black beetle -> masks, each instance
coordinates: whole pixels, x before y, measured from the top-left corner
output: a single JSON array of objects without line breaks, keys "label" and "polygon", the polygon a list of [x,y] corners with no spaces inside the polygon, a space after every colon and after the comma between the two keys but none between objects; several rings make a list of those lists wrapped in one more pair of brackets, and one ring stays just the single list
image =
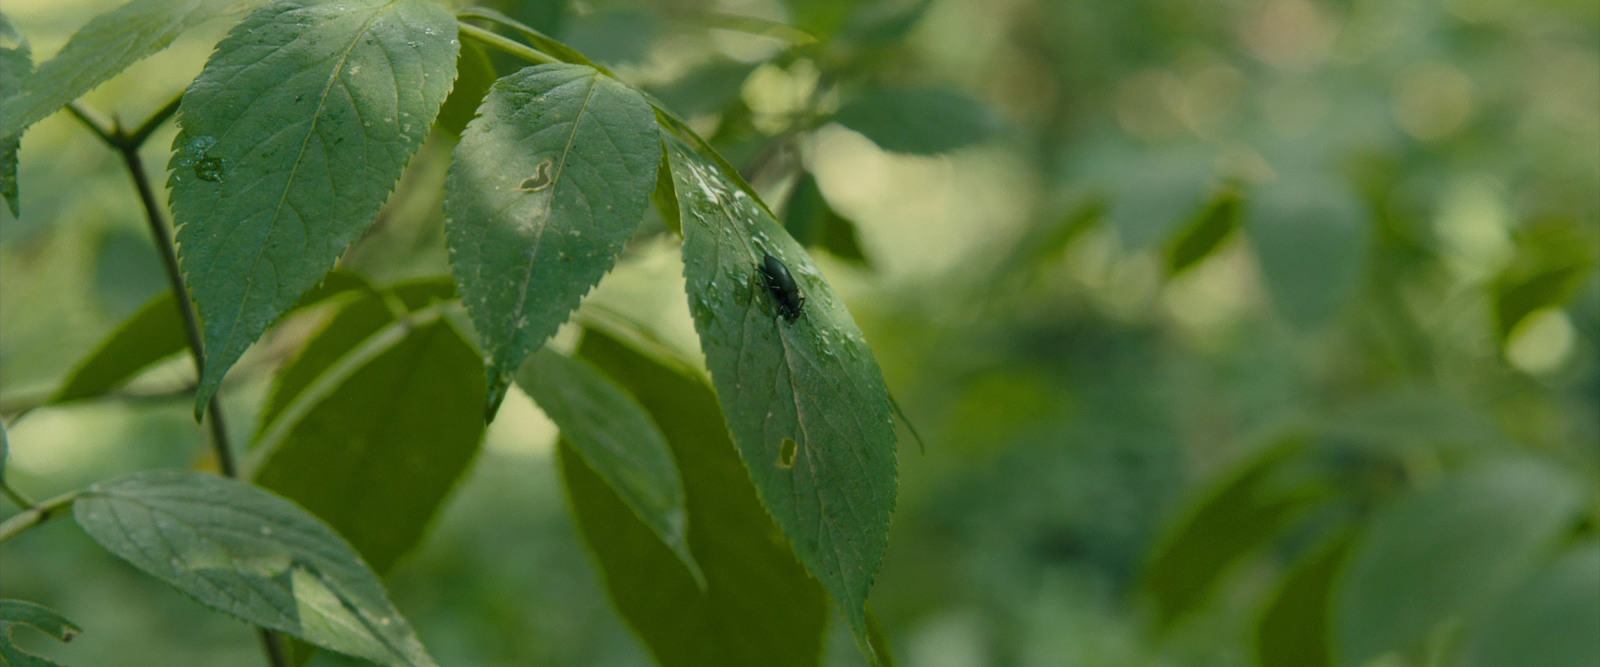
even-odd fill
[{"label": "black beetle", "polygon": [[765,286],[777,305],[779,314],[787,321],[791,323],[798,319],[803,310],[805,299],[791,273],[783,263],[771,254],[765,254],[762,264],[758,267]]}]

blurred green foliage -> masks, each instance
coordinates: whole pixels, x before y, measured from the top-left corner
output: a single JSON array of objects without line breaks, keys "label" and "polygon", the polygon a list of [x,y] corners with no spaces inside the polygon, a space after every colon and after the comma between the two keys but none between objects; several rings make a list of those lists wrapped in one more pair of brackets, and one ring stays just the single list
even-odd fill
[{"label": "blurred green foliage", "polygon": [[[1594,542],[1600,520],[1600,17],[1591,4],[1558,0],[914,1],[780,0],[502,0],[486,4],[558,37],[668,102],[739,168],[805,244],[857,318],[900,402],[930,444],[925,457],[902,448],[899,505],[872,602],[902,665],[1596,665]],[[28,130],[20,151],[21,213],[0,228],[0,407],[9,423],[8,480],[40,497],[145,468],[207,465],[203,433],[188,417],[189,359],[155,364],[104,400],[42,407],[106,336],[162,291],[161,264],[148,250],[135,198],[115,158],[63,113]],[[387,573],[394,602],[443,665],[644,665],[651,658],[611,605],[567,506],[552,426],[520,398],[490,428],[483,451],[420,547]],[[56,521],[4,545],[5,596],[43,603],[84,629],[70,645],[17,633],[26,649],[79,665],[251,664],[261,659],[252,634],[113,560],[70,524]],[[457,96],[375,224],[340,264],[376,284],[447,273],[440,202],[448,149],[494,69],[503,76],[518,64],[466,48]],[[627,313],[673,350],[695,349],[673,247],[644,232],[579,314]],[[140,119],[190,82],[229,22],[211,21],[87,95],[90,105]],[[305,346],[317,328],[291,320],[248,352],[222,392],[240,442],[250,439],[279,365]],[[4,9],[40,62],[113,0],[8,1]],[[847,636],[823,648],[827,665],[859,662]],[[146,145],[146,161],[165,165],[170,125]],[[737,19],[764,19],[805,32],[753,34]]]}]

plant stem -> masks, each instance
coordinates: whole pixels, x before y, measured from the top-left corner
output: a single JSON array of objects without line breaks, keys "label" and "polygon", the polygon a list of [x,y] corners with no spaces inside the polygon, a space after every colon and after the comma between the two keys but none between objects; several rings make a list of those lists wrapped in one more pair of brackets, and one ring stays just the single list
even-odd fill
[{"label": "plant stem", "polygon": [[142,146],[153,132],[164,122],[176,112],[182,99],[182,93],[178,93],[166,104],[155,112],[135,129],[126,135],[126,141],[136,147]]},{"label": "plant stem", "polygon": [[459,27],[461,35],[525,60],[537,64],[557,63],[561,61],[547,54],[488,30],[471,24],[460,22]]},{"label": "plant stem", "polygon": [[6,498],[10,500],[20,509],[32,508],[36,504],[29,498],[0,479],[0,492],[3,492]]},{"label": "plant stem", "polygon": [[111,122],[103,118],[100,114],[81,102],[75,101],[67,105],[67,109],[84,125],[103,141],[109,145],[115,146],[116,140],[114,136],[115,131]]},{"label": "plant stem", "polygon": [[[68,107],[80,120],[120,154],[134,183],[145,211],[147,222],[164,265],[170,286],[176,296],[188,343],[198,376],[203,370],[203,341],[199,319],[182,276],[172,235],[138,150],[158,126],[175,113],[181,100],[181,94],[159,109],[129,134],[115,121],[108,128],[87,106],[74,103]],[[239,476],[220,402],[215,396],[207,407],[212,444],[221,472],[232,479]],[[270,665],[274,667],[290,667],[280,638],[270,630],[257,628]],[[14,522],[45,506],[41,505],[7,521],[0,529],[0,541],[14,533],[5,530]],[[18,526],[15,530],[19,532],[30,524]],[[43,514],[35,523],[49,517]]]},{"label": "plant stem", "polygon": [[[199,319],[186,289],[175,253],[175,245],[162,213],[136,145],[127,141],[119,141],[115,146],[121,154],[138,191],[145,210],[147,221],[165,268],[168,280],[175,294],[183,321],[187,340],[198,374],[203,366],[203,342]],[[237,478],[238,474],[220,402],[214,399],[208,404],[209,423],[213,445],[219,466],[225,476]],[[119,139],[128,138],[123,134]]]},{"label": "plant stem", "polygon": [[74,491],[28,507],[23,511],[0,523],[0,543],[5,542],[16,535],[57,515],[70,506],[80,492]]}]

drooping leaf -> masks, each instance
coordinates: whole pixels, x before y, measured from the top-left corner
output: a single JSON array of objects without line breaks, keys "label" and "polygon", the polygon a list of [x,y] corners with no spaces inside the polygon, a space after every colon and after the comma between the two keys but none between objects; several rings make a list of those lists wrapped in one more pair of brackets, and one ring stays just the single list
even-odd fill
[{"label": "drooping leaf", "polygon": [[120,558],[205,605],[251,623],[333,650],[388,665],[434,665],[405,619],[395,610],[378,578],[338,534],[297,505],[254,486],[210,474],[181,471],[149,471],[92,486],[74,501],[74,518],[91,538]]},{"label": "drooping leaf", "polygon": [[153,299],[128,318],[91,353],[76,366],[49,402],[55,404],[96,397],[116,389],[152,365],[184,350],[187,345],[180,310],[169,290]]},{"label": "drooping leaf", "polygon": [[1204,494],[1155,548],[1145,574],[1144,586],[1154,605],[1158,626],[1165,629],[1200,606],[1214,587],[1243,559],[1266,545],[1296,520],[1304,516],[1327,491],[1316,479],[1300,476],[1291,464],[1305,451],[1299,438],[1293,438],[1268,448]]},{"label": "drooping leaf", "polygon": [[[683,249],[690,308],[727,423],[762,500],[806,566],[837,602],[863,651],[870,656],[865,618],[865,601],[887,545],[887,530],[897,491],[895,436],[887,391],[878,364],[849,313],[801,249],[767,212],[707,161],[674,140],[670,147],[685,239]],[[802,301],[795,317],[787,317],[760,270],[768,254],[787,267]]]},{"label": "drooping leaf", "polygon": [[1470,667],[1514,667],[1522,665],[1600,665],[1600,642],[1596,638],[1596,630],[1600,628],[1600,542],[1590,540],[1571,549],[1515,588],[1488,612],[1466,650],[1464,664]]},{"label": "drooping leaf", "polygon": [[1412,652],[1419,651],[1440,622],[1452,617],[1474,619],[1492,599],[1528,572],[1576,516],[1584,501],[1584,492],[1570,476],[1538,462],[1517,461],[1489,463],[1407,496],[1380,513],[1355,548],[1335,601],[1335,645],[1342,665],[1358,665],[1391,651]]},{"label": "drooping leaf", "polygon": [[703,575],[690,552],[687,541],[687,519],[684,491],[677,467],[660,430],[638,402],[622,388],[581,359],[573,359],[545,347],[532,355],[515,376],[518,383],[560,429],[565,451],[574,453],[619,496],[640,520],[644,522],[703,584]]},{"label": "drooping leaf", "polygon": [[1238,191],[1232,188],[1226,188],[1215,196],[1170,240],[1165,253],[1168,275],[1178,275],[1208,257],[1226,241],[1239,228],[1242,200]]},{"label": "drooping leaf", "polygon": [[522,360],[555,332],[585,294],[609,270],[638,225],[653,187],[662,150],[652,110],[636,91],[588,66],[553,64],[528,67],[496,82],[456,148],[446,186],[447,232],[452,265],[466,307],[480,336],[488,367],[487,409],[492,416]]},{"label": "drooping leaf", "polygon": [[327,273],[338,256],[367,228],[430,127],[456,75],[456,20],[445,10],[429,0],[279,0],[250,14],[222,41],[182,100],[169,184],[182,264],[203,324],[206,360],[197,393],[197,415],[212,398],[224,374],[257,337]]},{"label": "drooping leaf", "polygon": [[855,223],[841,215],[831,207],[823,196],[814,176],[807,171],[802,176],[790,197],[784,213],[784,226],[794,239],[805,247],[821,247],[839,258],[863,265],[869,264],[860,246]]},{"label": "drooping leaf", "polygon": [[[481,379],[477,354],[453,326],[436,316],[396,321],[386,313],[386,326],[358,340],[347,337],[352,328],[331,326],[321,334],[332,342],[317,348],[327,351],[342,344],[346,349],[280,411],[259,440],[263,458],[252,474],[256,484],[295,501],[339,531],[377,572],[385,572],[422,539],[434,515],[478,452],[483,433]],[[365,309],[364,302],[355,302],[350,309]],[[347,320],[360,325],[371,320]]]},{"label": "drooping leaf", "polygon": [[933,154],[945,152],[987,140],[999,131],[1000,123],[994,112],[982,103],[962,93],[939,89],[883,89],[866,93],[841,107],[833,120],[862,134],[886,151],[919,154]]},{"label": "drooping leaf", "polygon": [[[34,72],[30,44],[5,14],[0,14],[0,106],[21,94],[24,81]],[[13,216],[20,216],[17,176],[17,156],[20,145],[20,132],[14,135],[0,135],[0,192]]]},{"label": "drooping leaf", "polygon": [[18,600],[0,600],[0,664],[9,667],[61,667],[59,663],[22,650],[14,644],[12,634],[17,626],[27,626],[62,642],[69,642],[82,632],[80,628],[52,610],[34,603]]},{"label": "drooping leaf", "polygon": [[134,0],[116,9],[93,18],[75,33],[53,58],[40,64],[36,72],[27,78],[20,94],[6,95],[0,103],[0,137],[19,136],[24,129],[55,112],[138,61],[164,49],[178,36],[204,22],[245,8],[255,3],[232,0]]},{"label": "drooping leaf", "polygon": [[1336,535],[1302,559],[1284,576],[1257,622],[1254,647],[1258,664],[1262,667],[1330,667],[1333,659],[1331,644],[1331,612],[1333,593],[1341,568],[1348,558],[1353,539],[1351,532],[1346,531]]},{"label": "drooping leaf", "polygon": [[592,328],[584,334],[579,354],[637,398],[660,428],[682,475],[689,515],[688,544],[704,573],[704,586],[699,585],[671,551],[598,474],[565,444],[560,456],[563,475],[579,528],[598,562],[613,603],[663,667],[743,667],[747,665],[815,667],[821,651],[828,609],[823,591],[796,560],[759,500],[727,434],[714,394],[699,374],[669,359],[634,349]]}]

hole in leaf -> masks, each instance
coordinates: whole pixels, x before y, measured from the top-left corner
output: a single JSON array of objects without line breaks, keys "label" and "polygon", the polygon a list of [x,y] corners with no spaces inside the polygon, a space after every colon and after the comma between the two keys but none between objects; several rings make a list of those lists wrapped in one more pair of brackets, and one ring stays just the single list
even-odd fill
[{"label": "hole in leaf", "polygon": [[797,443],[791,438],[785,438],[781,443],[779,466],[783,468],[792,468],[797,450]]},{"label": "hole in leaf", "polygon": [[522,181],[518,187],[522,192],[529,193],[541,191],[551,186],[553,181],[550,171],[552,166],[551,160],[547,159],[537,165],[533,175]]}]

